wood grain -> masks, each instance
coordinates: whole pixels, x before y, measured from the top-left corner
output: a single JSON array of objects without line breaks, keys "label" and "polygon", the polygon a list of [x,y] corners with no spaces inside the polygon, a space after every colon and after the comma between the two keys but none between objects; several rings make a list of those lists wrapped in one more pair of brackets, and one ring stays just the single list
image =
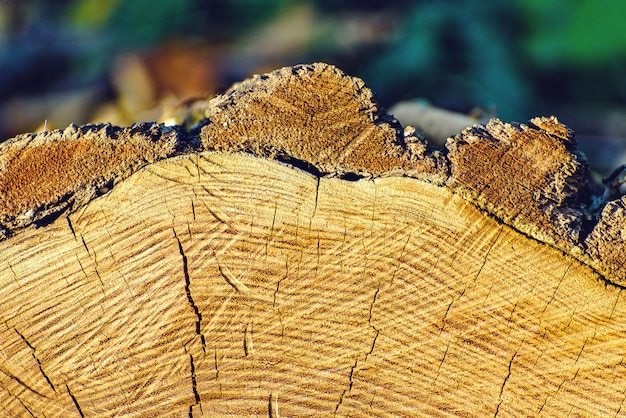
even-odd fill
[{"label": "wood grain", "polygon": [[15,415],[56,416],[115,414],[139,416],[164,414],[223,415],[323,415],[354,416],[391,415],[621,415],[626,374],[623,364],[626,305],[621,289],[605,285],[590,268],[491,219],[451,191],[415,179],[394,177],[354,182],[322,178],[273,162],[239,154],[204,153],[169,159],[144,168],[82,210],[49,226],[45,238],[34,228],[0,243],[0,298],[4,360],[0,370],[1,408]]},{"label": "wood grain", "polygon": [[207,104],[206,119],[197,131],[148,123],[126,128],[88,126],[17,137],[0,146],[0,411],[8,416],[349,416],[624,416],[626,376],[625,226],[625,198],[610,201],[597,212],[587,209],[591,200],[585,158],[577,152],[573,133],[554,118],[535,118],[524,124],[494,121],[467,129],[447,141],[447,151],[433,151],[423,139],[403,133],[400,125],[379,109],[365,84],[329,65],[320,63],[286,68],[247,80]]}]

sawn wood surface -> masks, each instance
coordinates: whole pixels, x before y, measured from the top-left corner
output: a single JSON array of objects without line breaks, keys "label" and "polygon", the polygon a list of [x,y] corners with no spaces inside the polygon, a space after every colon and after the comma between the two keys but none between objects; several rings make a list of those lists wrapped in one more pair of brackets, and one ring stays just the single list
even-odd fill
[{"label": "sawn wood surface", "polygon": [[[365,112],[372,125],[355,115],[355,128],[339,127],[349,138],[336,152],[324,144],[297,155],[306,135],[290,127],[277,143],[250,139],[268,134],[240,111],[260,107],[277,91],[265,84],[266,76],[211,105],[212,120],[194,140],[180,131],[149,126],[137,127],[137,134],[155,133],[139,146],[162,150],[147,158],[133,148],[122,158],[124,170],[107,169],[98,175],[97,158],[83,179],[80,174],[81,153],[63,156],[74,173],[69,183],[0,205],[4,236],[0,243],[0,415],[48,417],[103,416],[626,416],[626,300],[622,285],[624,270],[608,244],[623,251],[623,199],[608,203],[592,225],[584,201],[584,161],[573,149],[572,134],[551,118],[535,118],[527,126],[494,122],[467,130],[448,141],[449,155],[431,151],[417,138],[402,139],[401,129],[375,112]],[[300,83],[312,83],[312,92],[340,80],[337,97],[369,93],[330,66],[317,65],[277,73],[299,87],[297,106],[327,110],[328,104],[311,105]],[[26,150],[38,137],[25,137],[0,148],[0,194],[16,190],[6,177],[21,154],[10,152],[12,144]],[[386,139],[373,145],[386,156],[377,167],[356,157],[377,131]],[[502,193],[493,193],[483,173],[497,173],[519,183],[498,185]],[[34,158],[19,178],[44,188],[50,179],[29,177],[28,170],[40,171]],[[472,159],[492,152],[493,171]],[[133,130],[116,131],[115,147],[118,141],[133,141]],[[283,125],[306,114],[291,109],[293,117],[280,119]],[[232,148],[216,140],[229,134]],[[555,158],[542,160],[547,149]]]}]

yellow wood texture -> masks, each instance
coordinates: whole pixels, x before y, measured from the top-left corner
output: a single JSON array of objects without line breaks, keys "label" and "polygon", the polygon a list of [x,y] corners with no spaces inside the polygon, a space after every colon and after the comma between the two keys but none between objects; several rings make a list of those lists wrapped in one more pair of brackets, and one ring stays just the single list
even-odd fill
[{"label": "yellow wood texture", "polygon": [[335,178],[319,178],[276,162],[246,155],[207,152],[172,158],[147,166],[77,212],[41,229],[29,228],[0,243],[0,409],[8,416],[235,416],[623,416],[626,384],[626,301],[620,289],[604,283],[589,267],[488,217],[451,191],[416,179],[391,177],[351,182]]}]

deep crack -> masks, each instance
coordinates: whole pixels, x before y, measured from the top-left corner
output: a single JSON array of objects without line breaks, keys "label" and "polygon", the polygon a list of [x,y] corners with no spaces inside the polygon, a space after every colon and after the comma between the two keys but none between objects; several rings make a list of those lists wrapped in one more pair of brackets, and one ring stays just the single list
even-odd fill
[{"label": "deep crack", "polygon": [[349,387],[346,389],[344,389],[337,404],[334,413],[335,417],[337,413],[339,408],[343,401],[345,394],[350,392],[352,388],[354,383],[353,378],[354,372],[358,364],[358,359],[356,359],[354,365],[351,366],[349,378]]},{"label": "deep crack", "polygon": [[67,223],[70,230],[75,240],[77,239],[77,236],[74,228],[70,219],[69,214],[66,218]]},{"label": "deep crack", "polygon": [[272,394],[269,395],[268,404],[268,416],[269,418],[273,418],[272,409]]},{"label": "deep crack", "polygon": [[[10,379],[16,382],[21,386],[25,388],[39,396],[43,398],[47,398],[46,396],[28,385],[28,384],[16,376],[3,370],[0,370],[0,373],[4,374],[6,376]],[[2,387],[6,389],[4,386]],[[16,398],[18,397],[14,395]]]},{"label": "deep crack", "polygon": [[42,367],[41,361],[39,359],[36,355],[36,351],[35,347],[31,345],[29,341],[14,327],[14,330],[18,335],[24,342],[32,351],[32,355],[38,365],[39,369],[41,373],[52,390],[52,391],[56,393],[56,391],[49,377],[47,376]]},{"label": "deep crack", "polygon": [[192,390],[194,395],[195,403],[189,407],[189,418],[193,418],[193,408],[195,405],[199,405],[201,401],[199,393],[197,387],[197,382],[196,377],[194,360],[192,355],[191,354],[189,355],[190,359],[190,365],[192,385]]},{"label": "deep crack", "polygon": [[85,416],[78,402],[76,397],[74,395],[70,390],[68,385],[66,383],[66,388],[68,393],[74,404],[80,416],[80,417],[84,418]]},{"label": "deep crack", "polygon": [[231,286],[237,293],[241,293],[241,291],[237,285],[235,281],[236,281],[236,277],[233,281],[233,277],[229,277],[231,273],[225,268],[223,269],[216,256],[216,260],[218,268],[219,273],[229,286]]},{"label": "deep crack", "polygon": [[502,384],[499,396],[499,402],[496,408],[495,412],[494,417],[497,417],[500,408],[503,402],[503,395],[505,387],[511,375],[511,370],[513,362],[519,351],[518,349],[513,355],[509,362],[507,375],[505,377]]},{"label": "deep crack", "polygon": [[188,268],[188,260],[185,254],[180,240],[177,235],[175,230],[173,230],[174,236],[177,242],[178,247],[182,260],[184,280],[185,280],[185,292],[189,303],[197,319],[195,324],[196,326],[196,333],[200,338],[202,345],[203,351],[205,351],[205,338],[201,331],[201,326],[202,316],[199,309],[195,303],[191,293],[190,286],[190,278]]},{"label": "deep crack", "polygon": [[316,177],[317,181],[316,183],[315,198],[315,202],[312,216],[310,221],[312,222],[312,220],[315,216],[318,207],[319,193],[320,183],[321,179],[320,177]]}]

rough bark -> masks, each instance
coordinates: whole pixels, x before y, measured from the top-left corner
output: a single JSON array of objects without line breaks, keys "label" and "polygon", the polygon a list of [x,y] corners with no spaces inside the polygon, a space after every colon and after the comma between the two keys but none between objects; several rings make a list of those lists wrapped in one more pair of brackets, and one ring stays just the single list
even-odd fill
[{"label": "rough bark", "polygon": [[446,169],[445,159],[437,152],[429,153],[425,142],[414,136],[401,137],[399,123],[389,116],[381,113],[373,99],[372,92],[366,88],[362,80],[345,75],[335,67],[319,64],[284,68],[268,75],[261,75],[245,81],[211,102],[206,113],[211,123],[203,127],[200,136],[204,149],[214,150],[243,151],[302,164],[320,174],[371,176],[376,175],[407,175],[442,182]]},{"label": "rough bark", "polygon": [[585,157],[576,151],[572,132],[559,123],[555,118],[534,118],[527,125],[503,123],[495,118],[485,126],[477,126],[467,129],[447,142],[452,169],[452,173],[449,184],[469,199],[508,224],[542,241],[568,249],[580,242],[583,225],[590,215],[586,209],[588,197],[588,170]]},{"label": "rough bark", "polygon": [[261,415],[276,416],[495,415],[624,415],[626,301],[622,294],[625,227],[623,199],[608,203],[596,221],[588,210],[586,163],[576,151],[572,133],[553,118],[535,118],[526,125],[497,122],[468,129],[448,141],[448,155],[431,151],[416,137],[405,138],[399,125],[378,110],[368,89],[332,66],[318,64],[282,70],[247,81],[209,104],[206,125],[197,133],[147,124],[129,128],[71,128],[80,134],[68,141],[60,131],[15,140],[0,148],[0,209],[6,237],[0,244],[0,409],[14,415],[52,416]]},{"label": "rough bark", "polygon": [[116,183],[127,177],[143,165],[172,155],[181,148],[181,137],[176,129],[152,124],[138,124],[128,128],[121,128],[103,124],[83,126],[72,125],[62,131],[57,130],[38,134],[24,134],[0,144],[0,239],[11,231],[38,222],[47,217],[58,216],[59,212],[82,206],[95,197],[105,193]]}]

